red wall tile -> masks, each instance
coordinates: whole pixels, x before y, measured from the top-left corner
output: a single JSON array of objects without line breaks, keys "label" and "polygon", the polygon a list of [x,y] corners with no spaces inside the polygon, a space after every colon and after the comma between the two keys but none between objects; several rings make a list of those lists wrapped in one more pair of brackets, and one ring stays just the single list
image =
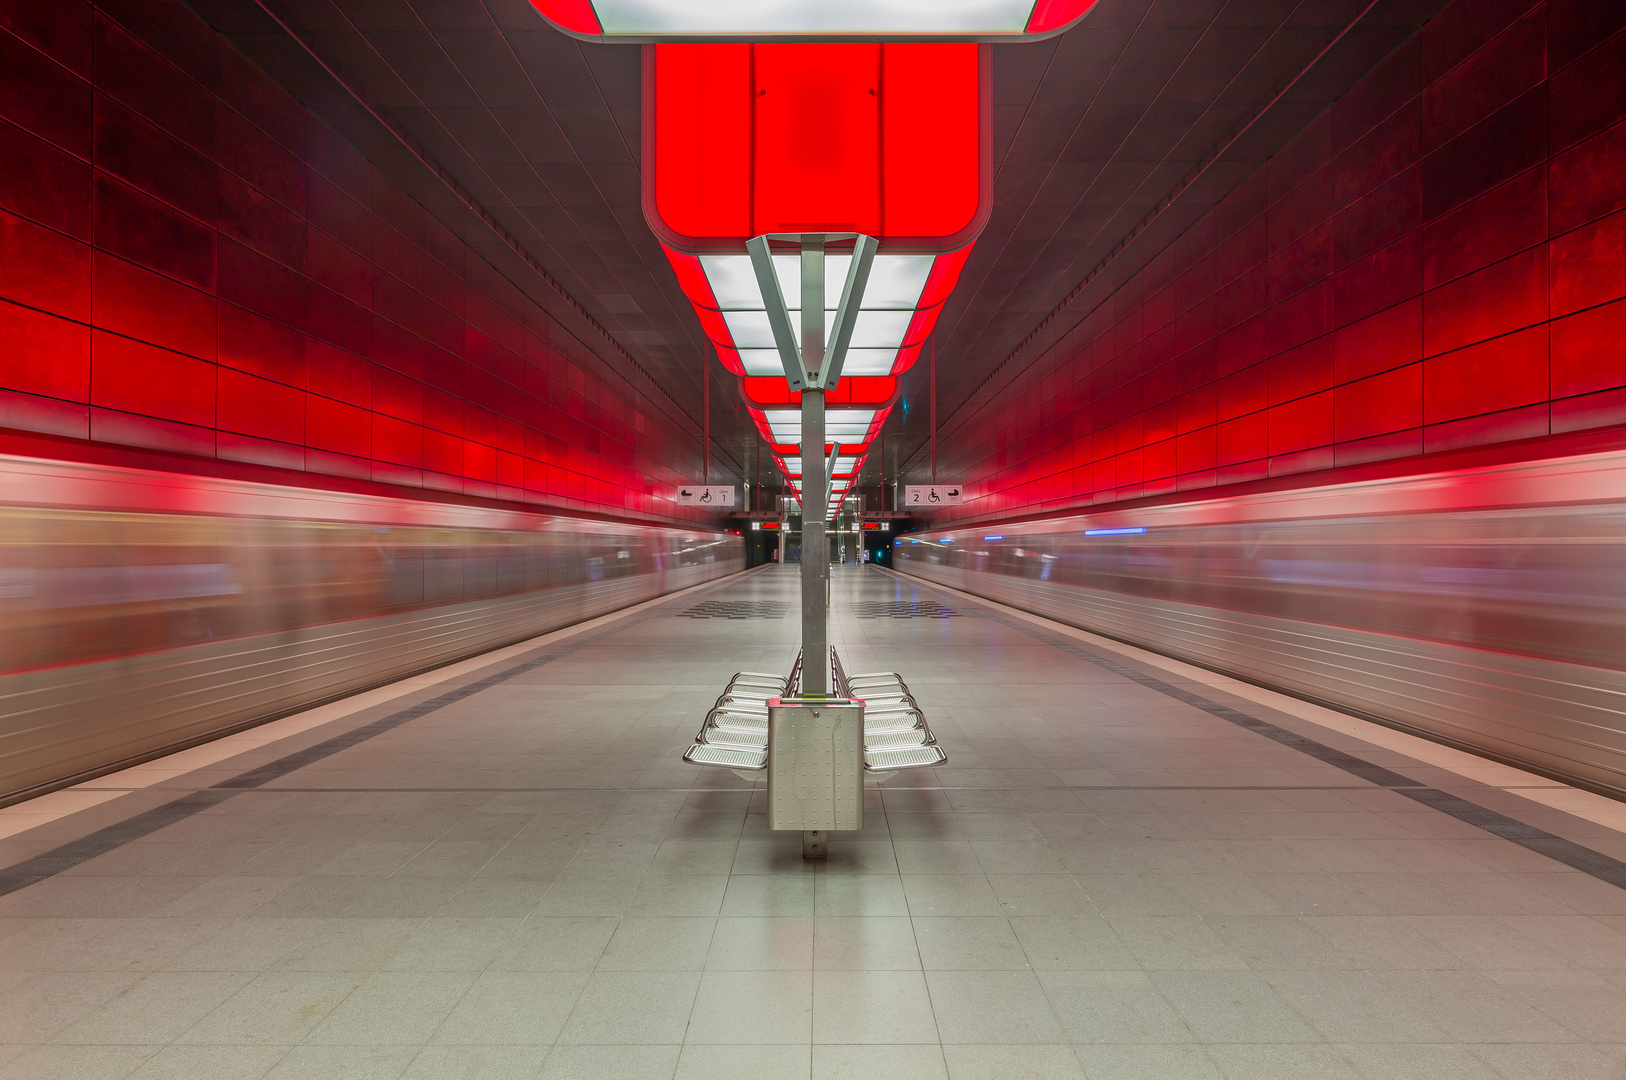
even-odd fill
[{"label": "red wall tile", "polygon": [[1340,443],[1357,441],[1378,435],[1418,427],[1423,423],[1423,366],[1420,362],[1339,386],[1335,394],[1335,441]]},{"label": "red wall tile", "polygon": [[352,405],[313,395],[307,399],[306,422],[306,444],[310,447],[363,458],[370,455],[372,414]]},{"label": "red wall tile", "polygon": [[91,403],[95,406],[203,427],[214,427],[217,390],[217,365],[194,357],[156,347],[134,339],[97,331],[92,338]]},{"label": "red wall tile", "polygon": [[1551,360],[1552,396],[1558,398],[1626,385],[1626,301],[1617,301],[1556,320],[1551,325]]},{"label": "red wall tile", "polygon": [[[307,338],[297,330],[229,304],[221,304],[219,308],[219,361],[222,365],[288,385],[303,388],[307,382]],[[367,401],[363,390],[362,402]]]},{"label": "red wall tile", "polygon": [[91,284],[90,247],[70,237],[21,217],[0,211],[0,297],[82,322],[89,321]]},{"label": "red wall tile", "polygon": [[1527,405],[1549,399],[1548,330],[1545,324],[1429,359],[1424,366],[1425,421],[1430,424]]},{"label": "red wall tile", "polygon": [[1422,301],[1415,298],[1341,328],[1333,336],[1334,384],[1344,384],[1422,359]]},{"label": "red wall tile", "polygon": [[88,401],[90,376],[90,330],[84,324],[0,300],[0,341],[6,344],[0,351],[0,382],[4,387],[29,393],[78,402]]},{"label": "red wall tile", "polygon": [[1545,245],[1504,260],[1424,294],[1424,355],[1442,353],[1548,319],[1548,260]]},{"label": "red wall tile", "polygon": [[1269,454],[1274,455],[1290,453],[1320,446],[1329,446],[1335,441],[1334,428],[1334,396],[1331,390],[1271,407],[1267,414]]},{"label": "red wall tile", "polygon": [[215,300],[211,295],[98,250],[93,257],[92,321],[96,326],[167,348],[212,360],[216,351],[216,321]]},{"label": "red wall tile", "polygon": [[305,394],[302,390],[223,367],[219,369],[217,426],[222,430],[303,446],[305,434]]},{"label": "red wall tile", "polygon": [[1549,172],[1551,227],[1555,233],[1561,233],[1619,209],[1626,208],[1626,184],[1621,183],[1620,164],[1626,157],[1626,123],[1619,123],[1557,156],[1550,163]]},{"label": "red wall tile", "polygon": [[1594,305],[1626,296],[1626,210],[1581,227],[1552,241],[1552,315],[1557,317]]}]

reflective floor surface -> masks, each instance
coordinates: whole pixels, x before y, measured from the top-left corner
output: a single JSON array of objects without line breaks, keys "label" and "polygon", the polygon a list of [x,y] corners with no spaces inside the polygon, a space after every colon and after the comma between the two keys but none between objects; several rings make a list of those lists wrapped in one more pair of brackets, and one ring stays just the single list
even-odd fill
[{"label": "reflective floor surface", "polygon": [[[726,772],[701,771],[678,760],[719,688],[735,669],[788,669],[798,637],[795,570],[771,568],[698,591],[125,794],[0,841],[0,865],[30,865],[42,879],[0,897],[0,1078],[583,1078],[1263,1080],[1626,1077],[1626,891],[1167,692],[1236,710],[1616,859],[1626,859],[1626,834],[1115,654],[1116,671],[997,609],[869,568],[837,569],[832,634],[850,669],[903,671],[951,761],[872,790],[864,832],[835,835],[828,864],[803,862],[798,835],[767,832],[760,793]],[[27,860],[80,841],[50,864]]]}]

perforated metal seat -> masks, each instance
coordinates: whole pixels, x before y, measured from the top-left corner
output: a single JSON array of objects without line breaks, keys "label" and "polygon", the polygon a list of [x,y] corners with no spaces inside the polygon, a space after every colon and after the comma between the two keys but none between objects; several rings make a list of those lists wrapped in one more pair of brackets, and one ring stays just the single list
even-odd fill
[{"label": "perforated metal seat", "polygon": [[765,738],[769,726],[765,723],[757,723],[751,720],[736,718],[721,718],[710,722],[702,732],[702,737],[707,732],[715,731],[733,733],[739,733],[741,737],[760,738]]},{"label": "perforated metal seat", "polygon": [[707,745],[752,749],[765,749],[767,744],[767,732],[715,727],[707,727],[696,740]]},{"label": "perforated metal seat", "polygon": [[907,746],[917,746],[935,743],[935,738],[927,728],[918,728],[880,732],[865,731],[865,747],[866,753],[873,750]]},{"label": "perforated metal seat", "polygon": [[713,708],[721,708],[733,706],[742,706],[748,709],[759,708],[766,712],[767,702],[781,695],[758,695],[729,692],[719,697]]},{"label": "perforated metal seat", "polygon": [[744,749],[725,746],[696,743],[684,753],[683,760],[693,764],[713,766],[739,771],[759,771],[766,768],[767,753],[765,749]]},{"label": "perforated metal seat", "polygon": [[865,724],[866,743],[872,734],[881,734],[895,732],[920,730],[925,728],[924,718],[918,713],[913,712],[905,714],[893,714],[873,719],[866,715]]},{"label": "perforated metal seat", "polygon": [[733,712],[741,714],[767,716],[767,701],[758,702],[729,698],[721,699],[709,712],[708,715],[723,712]]},{"label": "perforated metal seat", "polygon": [[872,772],[892,772],[902,769],[935,766],[948,760],[946,753],[935,744],[919,746],[879,748],[874,750],[865,749],[865,770]]}]

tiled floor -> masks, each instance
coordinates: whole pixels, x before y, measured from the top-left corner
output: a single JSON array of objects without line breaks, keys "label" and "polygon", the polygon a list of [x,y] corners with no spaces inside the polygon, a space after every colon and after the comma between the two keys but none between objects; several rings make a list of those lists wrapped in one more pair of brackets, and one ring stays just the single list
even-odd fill
[{"label": "tiled floor", "polygon": [[[0,899],[0,1077],[262,1078],[945,1078],[1234,1078],[1626,1078],[1626,893],[1053,647],[992,609],[870,569],[837,571],[833,636],[852,668],[904,671],[952,760],[944,769],[899,777],[872,794],[864,833],[836,835],[827,865],[803,863],[799,837],[766,831],[759,796],[728,773],[699,772],[678,757],[732,670],[787,667],[796,643],[795,576],[774,568],[631,617],[620,631]],[[174,776],[0,841],[0,862],[10,864],[501,669],[488,667]],[[1621,834],[1334,731],[1312,737],[1622,858]],[[793,602],[781,618],[672,618],[705,600]],[[857,618],[858,601],[939,600],[959,618]],[[1162,670],[1159,677],[1296,731],[1314,725]]]}]

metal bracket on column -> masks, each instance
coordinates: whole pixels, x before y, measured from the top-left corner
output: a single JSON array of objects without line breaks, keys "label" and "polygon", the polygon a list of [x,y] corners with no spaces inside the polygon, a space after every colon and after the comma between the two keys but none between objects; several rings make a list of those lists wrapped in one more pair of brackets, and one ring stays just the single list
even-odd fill
[{"label": "metal bracket on column", "polygon": [[830,390],[837,386],[878,244],[875,238],[860,234],[856,238],[851,261],[833,326],[825,362],[819,376],[819,384]]},{"label": "metal bracket on column", "polygon": [[[876,238],[860,234],[828,234],[790,235],[766,234],[749,240],[746,245],[774,339],[791,390],[798,391],[807,387],[833,389],[839,380],[878,246]],[[795,337],[787,304],[781,289],[769,246],[770,239],[794,240],[802,244],[850,237],[854,238],[854,248],[829,339],[825,345],[819,369],[811,371],[806,367]]]},{"label": "metal bracket on column", "polygon": [[791,391],[799,391],[809,384],[790,321],[789,312],[780,287],[768,245],[769,237],[764,235],[749,239],[746,245],[764,302],[769,323]]}]

